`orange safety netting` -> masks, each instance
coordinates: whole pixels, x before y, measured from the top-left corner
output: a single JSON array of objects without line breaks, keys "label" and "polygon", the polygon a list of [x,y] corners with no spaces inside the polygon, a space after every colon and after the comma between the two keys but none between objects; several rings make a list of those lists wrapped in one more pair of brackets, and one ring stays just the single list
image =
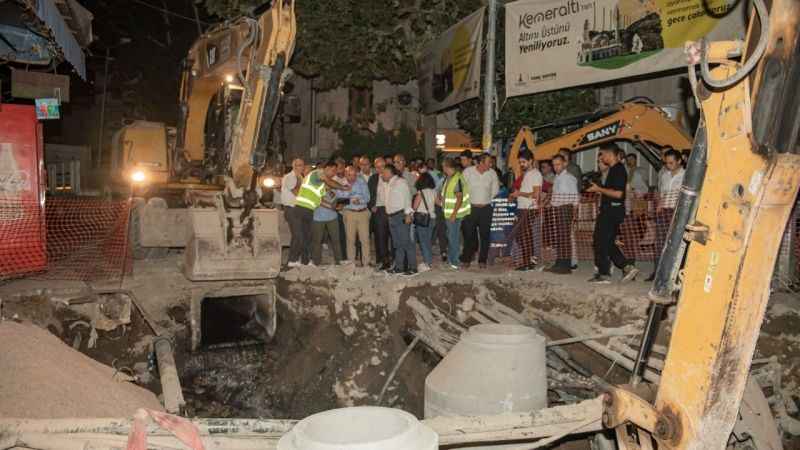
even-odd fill
[{"label": "orange safety netting", "polygon": [[26,275],[47,279],[95,281],[119,279],[131,269],[131,257],[128,247],[127,230],[130,206],[129,200],[106,200],[95,198],[67,197],[48,197],[45,203],[43,215],[38,203],[0,198],[0,280]]},{"label": "orange safety netting", "polygon": [[[581,260],[594,260],[593,237],[595,222],[599,212],[599,196],[595,194],[566,195],[544,194],[540,209],[524,212],[518,211],[518,218],[509,237],[510,253],[514,267],[524,265],[529,256],[534,256],[538,262],[551,262],[557,259],[568,259],[574,264]],[[639,261],[655,261],[659,256],[665,242],[678,196],[678,191],[666,194],[650,194],[631,196],[625,201],[626,214],[617,234],[617,244],[626,258]]]}]

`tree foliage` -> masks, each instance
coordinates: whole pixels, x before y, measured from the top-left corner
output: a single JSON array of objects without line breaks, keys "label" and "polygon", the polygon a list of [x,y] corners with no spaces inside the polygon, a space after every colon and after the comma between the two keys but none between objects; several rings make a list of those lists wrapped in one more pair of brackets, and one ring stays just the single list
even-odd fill
[{"label": "tree foliage", "polygon": [[[536,127],[553,121],[562,118],[593,110],[596,105],[593,89],[569,89],[519,97],[508,98],[500,110],[498,118],[494,125],[493,134],[495,138],[504,139],[512,139],[522,126]],[[482,103],[477,100],[472,100],[461,105],[458,112],[458,121],[461,127],[477,139],[482,135]],[[548,139],[561,134],[559,129],[544,129],[538,136],[543,139]]]},{"label": "tree foliage", "polygon": [[[405,83],[416,76],[415,58],[425,44],[480,6],[482,0],[298,0],[295,7],[298,24],[296,49],[292,64],[293,69],[302,75],[319,77],[318,88],[323,89],[342,86],[353,87],[368,86],[372,80],[386,80],[396,83]],[[264,0],[205,0],[205,7],[210,14],[225,18],[251,13]]]},{"label": "tree foliage", "polygon": [[[395,83],[405,83],[416,76],[415,58],[424,46],[454,24],[468,15],[483,4],[483,0],[296,0],[298,26],[296,50],[292,63],[293,68],[302,75],[319,77],[316,86],[321,89],[336,87],[368,87],[373,80],[388,80]],[[572,89],[561,91],[507,99],[500,96],[501,107],[494,131],[494,138],[512,138],[522,125],[535,126],[563,117],[592,110],[596,105],[592,89]],[[251,13],[254,6],[264,0],[205,0],[206,9],[211,14],[226,18]],[[460,104],[458,113],[459,125],[479,141],[481,136],[482,98]],[[504,90],[504,11],[501,1],[496,42],[496,90],[500,95]],[[373,137],[359,124],[334,124],[325,122],[321,124],[336,130],[345,142],[345,136],[361,133],[367,140]]]},{"label": "tree foliage", "polygon": [[383,156],[389,153],[402,153],[408,158],[419,158],[424,157],[424,149],[422,140],[415,131],[405,125],[395,130],[387,130],[382,123],[378,122],[375,130],[361,126],[353,121],[345,121],[332,117],[323,117],[320,121],[320,125],[336,132],[341,140],[341,144],[337,150],[337,154],[347,159],[351,158],[356,155],[365,155],[370,157]]}]

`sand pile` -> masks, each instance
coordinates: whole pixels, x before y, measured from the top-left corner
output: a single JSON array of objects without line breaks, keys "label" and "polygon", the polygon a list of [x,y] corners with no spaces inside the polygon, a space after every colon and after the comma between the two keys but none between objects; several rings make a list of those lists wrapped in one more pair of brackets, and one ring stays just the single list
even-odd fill
[{"label": "sand pile", "polygon": [[3,320],[0,324],[0,401],[0,417],[31,418],[106,417],[131,417],[137,408],[163,409],[153,393],[130,383],[114,380],[115,369],[97,362],[68,346],[47,331],[31,324],[24,324]]}]

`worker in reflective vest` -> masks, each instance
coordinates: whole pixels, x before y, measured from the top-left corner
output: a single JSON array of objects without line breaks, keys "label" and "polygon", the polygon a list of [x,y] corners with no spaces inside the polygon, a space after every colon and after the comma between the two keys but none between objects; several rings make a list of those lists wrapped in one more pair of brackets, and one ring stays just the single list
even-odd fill
[{"label": "worker in reflective vest", "polygon": [[469,187],[461,173],[457,162],[451,159],[445,159],[442,167],[447,178],[442,185],[442,190],[439,197],[439,201],[443,209],[448,241],[447,259],[451,269],[455,270],[459,268],[461,248],[461,220],[470,213],[471,208],[469,196]]},{"label": "worker in reflective vest", "polygon": [[[333,161],[329,161],[322,168],[318,168],[312,171],[305,176],[295,201],[297,220],[300,224],[300,229],[302,234],[305,238],[306,245],[310,246],[311,240],[314,210],[318,208],[322,202],[323,197],[329,188],[347,191],[350,187],[341,185],[332,178],[336,175],[337,164]],[[309,261],[309,265],[314,264]]]}]

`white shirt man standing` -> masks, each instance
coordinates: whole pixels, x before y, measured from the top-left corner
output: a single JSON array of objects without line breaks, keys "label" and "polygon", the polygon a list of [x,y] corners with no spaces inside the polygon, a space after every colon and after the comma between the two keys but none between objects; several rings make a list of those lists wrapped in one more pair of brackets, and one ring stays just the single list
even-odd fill
[{"label": "white shirt man standing", "polygon": [[646,179],[646,173],[642,167],[638,167],[638,156],[634,153],[628,153],[625,158],[625,163],[628,174],[628,183],[635,194],[640,196],[648,193],[649,189]]},{"label": "white shirt man standing", "polygon": [[540,172],[534,167],[532,154],[528,151],[524,151],[519,154],[519,163],[523,173],[520,189],[511,193],[508,199],[516,199],[518,212],[518,227],[517,242],[521,249],[522,256],[521,261],[516,262],[515,269],[521,271],[532,270],[536,264],[536,258],[540,257],[541,219],[538,213],[539,203],[543,182],[543,178]]},{"label": "white shirt man standing", "polygon": [[374,163],[375,170],[369,178],[367,182],[370,194],[370,200],[368,206],[371,212],[371,225],[375,241],[375,264],[378,270],[388,270],[391,266],[389,244],[390,231],[385,206],[387,184],[382,178],[382,173],[386,163],[385,159],[379,156],[375,158]]},{"label": "white shirt man standing", "polygon": [[283,177],[281,185],[281,202],[283,206],[285,220],[288,223],[291,234],[291,239],[288,262],[288,267],[296,267],[301,264],[308,264],[310,257],[310,242],[303,230],[295,209],[296,198],[302,184],[304,176],[305,165],[303,160],[298,158],[292,161],[292,170]]},{"label": "white shirt man standing", "polygon": [[394,266],[388,273],[393,274],[413,275],[417,273],[416,250],[414,242],[411,238],[411,221],[413,212],[411,198],[407,183],[400,175],[399,170],[390,164],[383,169],[382,178],[389,184],[385,200],[391,236],[395,250]]},{"label": "white shirt man standing", "polygon": [[556,245],[556,263],[547,271],[559,274],[571,274],[572,258],[572,226],[574,214],[579,200],[579,194],[575,177],[567,171],[567,162],[562,155],[556,155],[552,160],[553,168],[556,175],[553,185],[553,190],[550,203],[555,225]]},{"label": "white shirt man standing", "polygon": [[664,156],[664,170],[660,173],[659,186],[659,208],[666,209],[674,209],[677,203],[679,190],[682,184],[685,171],[682,166],[680,153],[674,150],[668,150]]},{"label": "white shirt man standing", "polygon": [[[672,218],[674,214],[684,176],[684,170],[681,164],[681,154],[677,151],[672,149],[665,152],[663,159],[664,165],[660,173],[658,186],[659,194],[655,217],[656,231],[656,243],[657,253],[660,254],[662,249],[665,244]],[[655,271],[645,280],[650,281],[654,280]]]},{"label": "white shirt man standing", "polygon": [[491,166],[491,160],[489,154],[481,154],[476,159],[477,164],[467,167],[462,173],[468,187],[470,195],[471,213],[462,221],[462,231],[464,235],[464,248],[462,254],[461,261],[464,267],[469,267],[476,253],[479,249],[478,262],[480,267],[485,269],[488,259],[489,243],[493,210],[492,200],[499,191],[499,180],[496,173]]}]

